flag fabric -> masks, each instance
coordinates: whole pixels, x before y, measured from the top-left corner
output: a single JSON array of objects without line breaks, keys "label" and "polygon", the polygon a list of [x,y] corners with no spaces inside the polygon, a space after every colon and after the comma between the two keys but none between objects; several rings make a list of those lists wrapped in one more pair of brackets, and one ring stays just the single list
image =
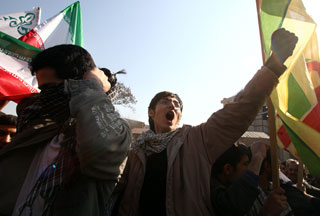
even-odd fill
[{"label": "flag fabric", "polygon": [[5,33],[13,37],[18,38],[19,38],[38,25],[40,21],[40,13],[41,9],[39,8],[33,8],[33,10],[8,14],[4,15],[0,15],[0,31]]},{"label": "flag fabric", "polygon": [[75,44],[81,46],[83,46],[82,24],[81,17],[80,2],[76,2],[71,5],[53,17],[47,20],[30,31],[19,39],[25,42],[39,48],[44,49],[51,47],[58,44]]},{"label": "flag fabric", "polygon": [[260,8],[259,13],[264,51],[266,56],[270,56],[271,52],[271,36],[274,31],[279,28],[284,28],[296,34],[299,39],[293,54],[285,63],[287,69],[285,73],[280,77],[278,86],[272,93],[271,98],[274,106],[277,113],[276,117],[277,139],[278,145],[289,151],[294,155],[300,158],[314,176],[320,177],[320,103],[320,72],[319,53],[316,30],[317,25],[311,16],[307,12],[302,0],[258,0]]},{"label": "flag fabric", "polygon": [[28,64],[34,56],[42,50],[32,46],[8,35],[4,33],[0,32],[0,99],[19,101],[24,97],[30,96],[32,94],[38,92],[36,78],[32,76],[30,71],[28,68]]},{"label": "flag fabric", "polygon": [[9,35],[0,32],[0,100],[11,100],[18,102],[23,98],[38,92],[36,77],[31,75],[28,65],[32,58],[43,49],[60,44],[74,44],[83,46],[81,16],[80,7],[80,3],[76,2],[65,9],[58,14],[39,25],[30,31],[19,40],[9,36]]}]

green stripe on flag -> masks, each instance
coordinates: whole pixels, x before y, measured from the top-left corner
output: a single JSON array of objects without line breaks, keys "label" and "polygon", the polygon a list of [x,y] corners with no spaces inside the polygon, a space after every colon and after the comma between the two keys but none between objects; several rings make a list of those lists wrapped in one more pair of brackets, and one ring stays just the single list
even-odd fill
[{"label": "green stripe on flag", "polygon": [[[320,177],[320,150],[320,145],[318,145],[320,138],[320,133],[313,127],[315,124],[306,125],[303,121],[308,113],[313,109],[318,102],[312,87],[311,80],[305,66],[305,57],[313,60],[318,54],[318,50],[317,43],[311,40],[315,30],[316,26],[305,10],[302,0],[263,0],[260,10],[260,20],[262,35],[266,57],[270,56],[271,37],[273,32],[281,26],[291,32],[295,33],[299,40],[291,58],[286,61],[287,70],[284,75],[280,78],[280,82],[276,89],[272,94],[272,100],[278,113],[281,117],[284,126],[292,142],[292,153],[296,156],[294,149],[298,152],[297,153],[312,175]],[[314,121],[319,121],[319,119],[314,119]]]},{"label": "green stripe on flag", "polygon": [[320,168],[319,163],[320,165],[320,159],[317,154],[310,149],[307,144],[306,144],[300,139],[298,135],[295,134],[293,130],[290,129],[288,125],[286,125],[284,121],[282,121],[289,135],[291,140],[295,147],[300,157],[300,158],[308,168],[308,169],[312,175],[317,177],[320,178]]},{"label": "green stripe on flag", "polygon": [[0,51],[6,54],[14,57],[28,62],[40,52],[42,51],[41,49],[37,48],[19,40],[6,34],[2,32],[0,32]]},{"label": "green stripe on flag", "polygon": [[270,56],[271,46],[271,36],[273,32],[277,29],[281,27],[283,21],[286,15],[288,7],[289,7],[291,0],[269,0],[267,1],[263,1],[261,7],[260,17],[261,21],[261,26],[263,26],[262,31],[264,49],[267,57]]},{"label": "green stripe on flag", "polygon": [[65,9],[62,12],[64,16],[64,20],[69,24],[69,34],[70,32],[72,42],[76,45],[83,46],[83,39],[82,22],[81,13],[80,2],[78,1],[76,2]]},{"label": "green stripe on flag", "polygon": [[312,106],[301,87],[299,85],[295,79],[292,73],[291,72],[288,78],[288,113],[289,113],[293,116],[299,119],[307,112],[313,107],[310,106]]}]

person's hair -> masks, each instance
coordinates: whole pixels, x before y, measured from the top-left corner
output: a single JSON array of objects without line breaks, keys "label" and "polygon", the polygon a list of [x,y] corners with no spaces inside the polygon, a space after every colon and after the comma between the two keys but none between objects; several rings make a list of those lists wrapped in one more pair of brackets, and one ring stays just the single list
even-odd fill
[{"label": "person's hair", "polygon": [[63,45],[59,45],[46,49],[38,54],[31,62],[29,65],[32,74],[35,75],[36,71],[40,69],[48,67],[54,69],[56,73],[57,78],[64,79],[82,79],[85,72],[89,71],[95,68],[96,66],[91,56],[88,51],[81,47],[76,45],[65,44]]},{"label": "person's hair", "polygon": [[251,161],[251,157],[252,155],[249,147],[248,147],[242,143],[238,142],[233,145],[218,158],[215,162],[212,167],[212,174],[215,178],[216,177],[223,172],[225,163],[226,164],[230,164],[233,168],[236,168],[237,164],[241,161],[241,158],[245,155],[247,155],[249,159],[249,163]]},{"label": "person's hair", "polygon": [[297,160],[290,158],[286,160],[286,167],[289,168],[290,164],[293,163],[297,165],[299,165],[299,162]]},{"label": "person's hair", "polygon": [[[173,97],[177,99],[180,105],[181,113],[183,109],[183,105],[182,101],[178,95],[171,92],[166,91],[162,91],[162,92],[157,93],[152,99],[149,105],[148,110],[155,110],[155,108],[158,102],[163,98],[169,97]],[[151,130],[154,131],[154,123],[153,119],[149,116],[149,125]]]},{"label": "person's hair", "polygon": [[5,125],[16,126],[17,124],[17,116],[6,114],[2,112],[0,112],[0,125]]}]

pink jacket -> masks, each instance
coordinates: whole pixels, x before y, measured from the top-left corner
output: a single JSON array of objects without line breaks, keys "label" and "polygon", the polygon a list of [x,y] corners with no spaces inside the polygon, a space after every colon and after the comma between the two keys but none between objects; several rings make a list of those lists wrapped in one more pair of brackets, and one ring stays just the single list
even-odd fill
[{"label": "pink jacket", "polygon": [[[210,177],[212,165],[219,156],[238,140],[247,129],[254,119],[264,102],[278,82],[278,78],[271,70],[266,67],[262,67],[240,93],[236,96],[235,101],[224,106],[224,108],[214,113],[206,122],[194,127],[184,125],[167,146],[167,152],[168,164],[166,190],[166,202],[167,216],[180,215],[178,216],[214,215],[210,200]],[[116,190],[124,192],[119,209],[119,215],[128,216],[133,216],[138,215],[139,201],[140,193],[143,183],[146,164],[146,158],[143,152],[134,153],[130,151],[126,167],[124,173]]]}]

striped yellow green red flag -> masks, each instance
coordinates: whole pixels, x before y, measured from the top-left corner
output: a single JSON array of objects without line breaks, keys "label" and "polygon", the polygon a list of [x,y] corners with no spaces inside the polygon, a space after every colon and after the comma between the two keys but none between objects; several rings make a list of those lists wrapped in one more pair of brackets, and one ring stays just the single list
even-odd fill
[{"label": "striped yellow green red flag", "polygon": [[[266,56],[270,56],[271,35],[277,28],[284,28],[296,34],[299,40],[293,54],[285,63],[287,70],[279,79],[279,84],[272,94],[271,98],[277,113],[276,125],[277,131],[277,141],[280,147],[287,149],[294,155],[300,158],[314,176],[320,177],[320,74],[319,52],[316,31],[317,26],[313,18],[307,12],[302,0],[258,0],[261,30],[264,51]],[[315,0],[314,3],[319,3]],[[308,3],[313,1],[309,0]]]}]

